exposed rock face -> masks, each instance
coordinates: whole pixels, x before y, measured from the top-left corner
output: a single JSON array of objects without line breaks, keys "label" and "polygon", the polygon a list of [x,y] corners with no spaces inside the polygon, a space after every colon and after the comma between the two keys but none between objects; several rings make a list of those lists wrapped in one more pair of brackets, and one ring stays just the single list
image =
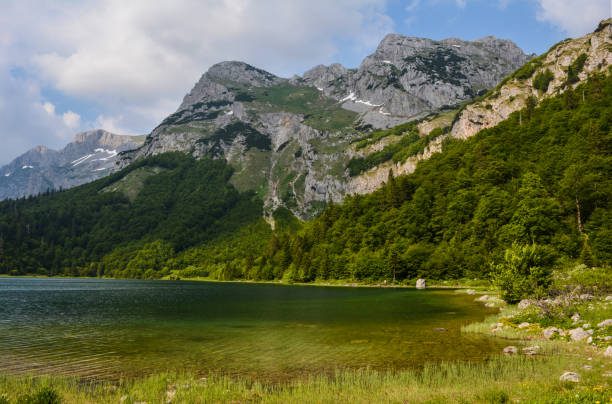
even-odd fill
[{"label": "exposed rock face", "polygon": [[603,321],[599,323],[598,322],[598,327],[603,328],[601,327],[605,327],[612,326],[612,319],[607,319]]},{"label": "exposed rock face", "polygon": [[573,329],[569,331],[570,337],[573,341],[581,341],[589,337],[589,333],[586,332],[583,328],[579,327],[580,328]]},{"label": "exposed rock face", "polygon": [[540,346],[534,345],[536,346],[531,346],[522,348],[522,352],[524,355],[533,356],[537,355],[540,351]]},{"label": "exposed rock face", "polygon": [[[430,143],[422,153],[403,162],[394,163],[388,162],[350,179],[347,189],[347,193],[369,193],[380,187],[387,179],[390,170],[396,176],[413,173],[420,160],[429,158],[434,154],[442,151],[442,142],[449,136],[466,140],[483,129],[495,126],[510,116],[510,114],[525,107],[527,98],[532,94],[539,100],[557,95],[565,90],[564,85],[567,79],[567,67],[576,60],[581,53],[585,53],[587,57],[582,71],[578,76],[579,81],[574,86],[584,82],[590,73],[606,71],[612,64],[612,18],[600,23],[600,29],[581,38],[563,41],[541,57],[538,66],[528,79],[513,78],[508,80],[502,85],[481,101],[468,105],[453,123],[451,132],[447,135],[440,136]],[[533,80],[537,74],[546,70],[550,69],[554,76],[545,94],[533,88]],[[421,133],[429,133],[432,129],[427,122],[420,125]],[[505,53],[504,46],[499,43],[496,52]],[[482,41],[496,41],[486,37]],[[515,52],[509,51],[510,56]]]},{"label": "exposed rock face", "polygon": [[0,199],[15,198],[37,194],[50,189],[68,188],[92,181],[110,174],[115,168],[115,163],[120,152],[139,147],[143,143],[144,137],[119,136],[103,130],[93,130],[75,135],[74,140],[61,150],[57,151],[42,146],[38,146],[28,151],[0,169]]},{"label": "exposed rock face", "polygon": [[338,64],[333,64],[328,67],[320,65],[306,72],[303,77],[306,82],[315,86],[326,95],[342,102],[344,107],[362,113],[362,120],[376,127],[388,127],[443,107],[453,105],[468,100],[482,90],[493,87],[504,77],[525,63],[532,55],[526,55],[511,41],[488,37],[471,42],[453,38],[440,41],[389,34],[380,43],[375,53],[365,58],[358,69],[348,69]]},{"label": "exposed rock face", "polygon": [[[596,71],[605,71],[612,63],[612,50],[610,44],[612,40],[612,25],[607,25],[601,30],[577,39],[564,41],[554,47],[544,55],[539,65],[527,80],[516,79],[510,80],[491,96],[482,101],[466,107],[452,129],[452,136],[464,139],[474,135],[480,130],[492,127],[509,117],[511,113],[525,107],[527,98],[531,96],[541,99],[556,95],[565,91],[568,66],[572,64],[580,54],[585,53],[587,57],[582,71],[579,75],[580,81],[573,86],[578,85],[592,73]],[[538,73],[548,69],[553,73],[554,78],[550,83],[547,91],[543,93],[533,88],[533,80]]]},{"label": "exposed rock face", "polygon": [[514,346],[508,346],[503,349],[503,353],[508,355],[517,354],[518,352],[518,348]]},{"label": "exposed rock face", "polygon": [[550,327],[543,330],[542,333],[545,339],[551,339],[555,334],[560,332],[561,330],[555,327]]}]

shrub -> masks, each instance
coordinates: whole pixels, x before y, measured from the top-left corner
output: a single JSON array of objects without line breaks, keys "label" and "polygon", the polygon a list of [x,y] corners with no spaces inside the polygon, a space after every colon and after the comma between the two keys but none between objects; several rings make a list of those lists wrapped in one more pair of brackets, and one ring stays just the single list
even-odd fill
[{"label": "shrub", "polygon": [[587,56],[585,53],[581,53],[576,59],[568,68],[568,76],[567,80],[569,84],[577,83],[579,80],[578,74],[582,71],[587,58]]},{"label": "shrub", "polygon": [[612,292],[612,271],[610,268],[588,267],[583,264],[569,269],[560,270],[556,272],[555,287],[559,292],[567,291],[571,291],[578,287],[585,292],[596,294],[607,294]]},{"label": "shrub", "polygon": [[490,404],[502,404],[509,403],[510,399],[507,393],[503,391],[499,390],[492,390],[484,393],[482,396],[483,402]]},{"label": "shrub", "polygon": [[545,92],[547,91],[550,83],[554,78],[554,74],[548,69],[547,68],[544,72],[537,73],[533,81],[533,87],[538,90]]},{"label": "shrub", "polygon": [[547,265],[552,261],[552,254],[549,248],[543,247],[536,244],[526,245],[521,245],[514,243],[511,248],[506,249],[503,262],[493,266],[493,283],[500,288],[504,300],[509,303],[516,303],[522,299],[528,297],[539,297],[544,295],[548,290],[552,281],[552,273],[550,269]]},{"label": "shrub", "polygon": [[23,395],[19,397],[16,402],[18,404],[61,404],[61,399],[57,392],[50,387],[44,387],[34,394],[28,395]]}]

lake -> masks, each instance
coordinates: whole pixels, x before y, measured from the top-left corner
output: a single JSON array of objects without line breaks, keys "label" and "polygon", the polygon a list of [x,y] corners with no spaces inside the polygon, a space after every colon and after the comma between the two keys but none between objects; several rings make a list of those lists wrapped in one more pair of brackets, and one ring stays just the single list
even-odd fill
[{"label": "lake", "polygon": [[474,301],[474,297],[448,290],[416,290],[412,289],[291,286],[264,284],[173,281],[28,278],[0,278],[0,372],[46,374],[60,374],[97,379],[129,378],[168,371],[187,372],[203,375],[213,372],[275,381],[303,375],[349,368],[398,369],[423,366],[426,362],[456,360],[482,361],[503,348],[503,341],[476,335],[460,334],[461,325],[480,320],[493,311]]}]

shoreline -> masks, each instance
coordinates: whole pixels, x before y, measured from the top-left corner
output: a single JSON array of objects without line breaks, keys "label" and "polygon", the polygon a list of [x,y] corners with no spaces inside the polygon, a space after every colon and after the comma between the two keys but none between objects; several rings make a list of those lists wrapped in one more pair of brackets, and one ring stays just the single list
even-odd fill
[{"label": "shoreline", "polygon": [[[128,278],[100,277],[68,276],[30,275],[14,275],[0,274],[0,279],[12,278],[17,279],[70,279],[77,280],[81,279],[96,280],[118,280],[141,281],[169,281],[178,282],[182,281],[189,282],[231,283],[256,284],[291,286],[339,287],[374,288],[405,289],[417,289],[415,285],[401,284],[365,283],[346,280],[330,281],[301,282],[267,281],[243,280],[239,279],[233,280],[221,280],[200,277],[192,278],[168,279],[170,278],[152,279]],[[429,284],[423,289],[417,290],[440,289],[474,289],[479,293],[483,291],[493,293],[492,286],[488,286],[480,284],[474,285],[467,283],[458,282],[456,283],[435,283]],[[451,282],[449,281],[436,281],[439,282]]]}]

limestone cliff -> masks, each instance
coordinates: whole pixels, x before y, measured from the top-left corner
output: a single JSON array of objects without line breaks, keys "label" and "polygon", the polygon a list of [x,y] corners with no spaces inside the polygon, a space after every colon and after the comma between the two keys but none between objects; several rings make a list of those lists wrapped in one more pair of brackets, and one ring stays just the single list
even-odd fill
[{"label": "limestone cliff", "polygon": [[[511,76],[500,86],[482,100],[467,106],[461,113],[452,128],[451,136],[459,138],[467,138],[475,134],[482,129],[491,127],[508,118],[511,113],[525,107],[527,98],[533,96],[538,100],[562,93],[570,86],[574,87],[578,85],[594,72],[605,71],[612,65],[612,19],[601,22],[599,30],[579,38],[566,40],[554,46],[546,53],[531,62],[525,71]],[[545,92],[534,88],[534,78],[547,70],[552,73],[552,78]],[[574,82],[568,83],[568,68],[580,58],[584,53],[582,66]]]},{"label": "limestone cliff", "polygon": [[[511,113],[523,109],[529,97],[538,101],[561,93],[570,87],[574,88],[584,81],[595,72],[608,72],[612,64],[612,18],[600,23],[596,31],[580,38],[565,40],[557,44],[544,54],[534,59],[502,81],[499,85],[484,96],[460,109],[451,122],[438,119],[425,120],[419,124],[420,134],[425,135],[438,127],[450,126],[448,133],[435,139],[419,154],[399,163],[386,162],[350,179],[346,188],[347,193],[368,193],[380,187],[387,180],[390,169],[395,175],[409,174],[414,171],[419,160],[428,158],[434,153],[442,151],[442,141],[448,137],[467,139],[483,129],[492,127],[509,117]],[[534,87],[534,81],[539,75],[543,75],[547,71],[551,71],[545,91]],[[573,80],[568,80],[572,64],[575,71]]]}]

